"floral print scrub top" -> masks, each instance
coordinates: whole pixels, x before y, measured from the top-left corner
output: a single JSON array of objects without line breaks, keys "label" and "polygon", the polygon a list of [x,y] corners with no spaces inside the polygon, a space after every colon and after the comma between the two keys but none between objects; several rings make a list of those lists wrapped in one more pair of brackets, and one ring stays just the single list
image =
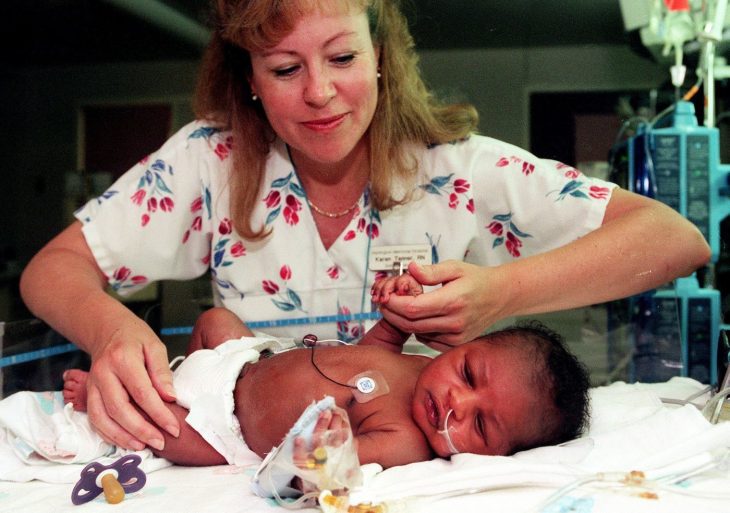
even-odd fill
[{"label": "floral print scrub top", "polygon": [[[124,296],[156,280],[188,280],[211,271],[215,300],[248,322],[355,314],[372,311],[369,291],[377,273],[367,268],[368,255],[377,247],[400,245],[429,245],[434,263],[450,259],[494,266],[565,245],[600,226],[614,185],[584,176],[574,168],[552,161],[541,160],[514,145],[477,135],[456,143],[415,148],[419,172],[413,201],[382,213],[372,208],[366,189],[349,225],[327,251],[322,244],[286,146],[279,140],[272,147],[254,220],[271,228],[271,236],[261,241],[242,240],[233,232],[229,209],[230,134],[200,122],[192,122],[170,138],[161,149],[139,162],[98,198],[90,201],[76,213],[88,244],[113,289]],[[300,337],[307,332],[348,341],[357,340],[369,324],[343,320],[310,326],[295,324],[262,330],[277,336]]]}]

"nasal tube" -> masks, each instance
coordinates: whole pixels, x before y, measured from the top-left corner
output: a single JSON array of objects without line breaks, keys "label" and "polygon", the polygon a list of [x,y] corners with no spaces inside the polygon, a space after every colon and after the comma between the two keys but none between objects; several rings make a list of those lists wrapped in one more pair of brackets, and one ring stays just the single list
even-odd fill
[{"label": "nasal tube", "polygon": [[448,428],[448,422],[449,416],[453,413],[453,409],[450,409],[447,414],[444,421],[444,426],[443,430],[438,430],[437,433],[441,434],[445,438],[448,448],[452,455],[457,454],[460,452],[455,446],[452,440],[451,440]]}]

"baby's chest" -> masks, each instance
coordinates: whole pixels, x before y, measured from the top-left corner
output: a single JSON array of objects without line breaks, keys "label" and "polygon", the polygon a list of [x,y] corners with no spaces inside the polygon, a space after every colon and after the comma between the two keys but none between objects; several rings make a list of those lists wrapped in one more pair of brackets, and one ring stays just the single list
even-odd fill
[{"label": "baby's chest", "polygon": [[363,400],[362,394],[354,394],[348,400],[346,410],[354,434],[359,435],[375,431],[392,430],[397,426],[409,425],[413,424],[410,408],[410,402],[400,393],[392,391],[369,400]]}]

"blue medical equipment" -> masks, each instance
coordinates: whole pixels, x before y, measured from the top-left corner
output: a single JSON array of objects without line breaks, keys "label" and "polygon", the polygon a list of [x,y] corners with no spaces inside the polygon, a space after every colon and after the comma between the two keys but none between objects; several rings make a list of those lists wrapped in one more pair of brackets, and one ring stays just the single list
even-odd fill
[{"label": "blue medical equipment", "polygon": [[[672,207],[695,224],[710,244],[713,264],[717,262],[720,254],[720,222],[730,214],[730,203],[728,181],[730,166],[720,164],[719,131],[716,127],[699,126],[692,102],[678,101],[667,115],[639,127],[635,136],[627,141],[625,150],[628,157],[627,176],[629,188],[636,192],[656,199]],[[723,326],[720,291],[713,288],[711,283],[701,285],[696,273],[691,276],[677,279],[673,285],[636,298],[639,329],[647,330],[654,336],[636,335],[633,374],[632,378],[639,381],[655,381],[667,378],[657,374],[657,359],[664,359],[664,345],[678,337],[681,349],[682,374],[706,383],[717,384],[718,377],[718,354],[723,348],[719,343],[721,331],[727,327]],[[680,333],[675,333],[678,319]]]}]

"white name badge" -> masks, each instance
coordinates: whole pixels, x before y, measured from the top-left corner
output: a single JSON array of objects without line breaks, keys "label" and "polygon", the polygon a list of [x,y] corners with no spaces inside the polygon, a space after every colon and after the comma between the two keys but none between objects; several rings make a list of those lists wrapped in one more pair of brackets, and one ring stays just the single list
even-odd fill
[{"label": "white name badge", "polygon": [[421,244],[419,245],[406,245],[390,246],[372,247],[370,251],[369,262],[369,269],[375,271],[392,271],[402,263],[405,268],[409,262],[413,261],[420,265],[430,265],[432,261],[431,246],[427,244]]}]

